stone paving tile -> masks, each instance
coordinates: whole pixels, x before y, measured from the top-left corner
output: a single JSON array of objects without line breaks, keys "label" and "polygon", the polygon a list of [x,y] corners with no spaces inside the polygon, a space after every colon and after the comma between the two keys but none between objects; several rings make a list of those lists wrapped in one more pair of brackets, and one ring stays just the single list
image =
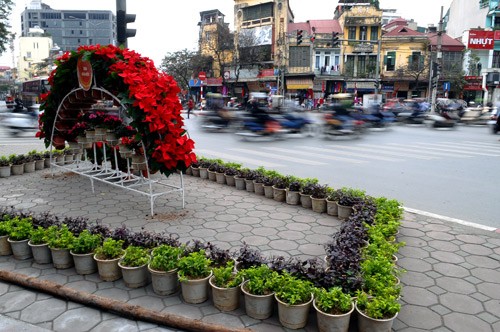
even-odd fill
[{"label": "stone paving tile", "polygon": [[[215,243],[223,248],[231,249],[241,246],[243,241],[258,248],[266,255],[296,256],[302,259],[325,256],[323,245],[342,224],[337,218],[315,213],[300,206],[292,206],[212,182],[186,176],[186,209],[180,209],[180,198],[167,195],[158,199],[155,204],[155,215],[151,218],[147,199],[98,183],[95,194],[91,192],[89,183],[76,176],[57,173],[53,179],[45,170],[29,176],[0,179],[1,188],[11,188],[0,194],[0,207],[19,203],[33,211],[47,211],[64,215],[97,217],[114,228],[124,223],[133,230],[177,233],[183,242],[198,238]],[[395,331],[500,331],[500,234],[487,232],[405,212],[398,240],[407,242],[398,254],[398,266],[408,271],[400,277],[403,286],[402,309],[393,326]],[[151,285],[140,289],[129,289],[121,282],[102,282],[97,275],[76,276],[74,269],[60,270],[26,261],[20,262],[10,257],[0,257],[0,269],[21,271],[77,289],[159,311],[171,313],[237,328],[246,326],[255,331],[284,331],[278,321],[276,312],[269,320],[259,321],[246,316],[243,307],[231,313],[222,313],[213,307],[211,300],[199,305],[185,304],[179,292],[165,298],[152,293]],[[50,321],[37,323],[37,326],[57,331],[75,331],[71,326],[84,326],[81,331],[178,331],[146,322],[137,322],[75,303],[56,299],[50,296],[0,282],[0,313],[17,319],[28,316],[33,320],[39,320],[41,315],[30,315],[45,303],[60,303],[51,307],[50,316],[57,316]],[[315,331],[315,316],[311,311],[309,324],[304,331]],[[42,180],[44,185],[43,196],[38,189]],[[125,208],[116,209],[117,204],[124,204]],[[353,324],[349,332],[357,331]],[[66,309],[58,314],[60,306]],[[3,303],[11,300],[7,308]],[[354,315],[352,324],[357,323]]]}]

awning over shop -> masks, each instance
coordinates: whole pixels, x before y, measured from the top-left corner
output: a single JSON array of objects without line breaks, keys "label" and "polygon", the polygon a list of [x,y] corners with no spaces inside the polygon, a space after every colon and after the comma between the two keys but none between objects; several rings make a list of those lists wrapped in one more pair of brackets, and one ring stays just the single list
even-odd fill
[{"label": "awning over shop", "polygon": [[313,89],[313,80],[310,78],[287,78],[286,81],[286,85],[288,90],[297,89]]}]

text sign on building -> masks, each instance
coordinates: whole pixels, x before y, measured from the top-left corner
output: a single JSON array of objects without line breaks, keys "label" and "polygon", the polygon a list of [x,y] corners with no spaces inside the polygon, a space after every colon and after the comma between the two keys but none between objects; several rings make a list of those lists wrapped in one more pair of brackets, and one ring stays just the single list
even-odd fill
[{"label": "text sign on building", "polygon": [[476,30],[470,30],[469,33],[468,44],[468,48],[471,49],[493,49],[494,47],[494,32],[492,31]]}]

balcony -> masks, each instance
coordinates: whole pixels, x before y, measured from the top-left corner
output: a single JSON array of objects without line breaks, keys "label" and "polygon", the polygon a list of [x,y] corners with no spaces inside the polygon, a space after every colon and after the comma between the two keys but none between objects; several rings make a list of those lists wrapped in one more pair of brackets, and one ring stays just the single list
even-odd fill
[{"label": "balcony", "polygon": [[324,67],[318,69],[317,67],[314,71],[315,76],[329,77],[334,76],[340,76],[341,74],[339,66],[334,66],[326,68]]}]

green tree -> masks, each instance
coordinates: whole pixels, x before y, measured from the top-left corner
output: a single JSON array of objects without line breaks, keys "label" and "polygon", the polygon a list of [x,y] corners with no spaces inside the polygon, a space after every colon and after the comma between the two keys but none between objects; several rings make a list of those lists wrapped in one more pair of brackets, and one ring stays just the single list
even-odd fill
[{"label": "green tree", "polygon": [[12,10],[13,4],[14,4],[12,0],[0,0],[0,54],[5,52],[7,49],[7,45],[10,41],[11,37],[11,33],[9,30],[11,27],[9,23],[9,17]]},{"label": "green tree", "polygon": [[188,89],[190,79],[200,71],[210,67],[211,58],[200,56],[197,51],[190,51],[184,48],[183,50],[169,53],[164,57],[160,66],[160,69],[173,77],[181,89]]}]

